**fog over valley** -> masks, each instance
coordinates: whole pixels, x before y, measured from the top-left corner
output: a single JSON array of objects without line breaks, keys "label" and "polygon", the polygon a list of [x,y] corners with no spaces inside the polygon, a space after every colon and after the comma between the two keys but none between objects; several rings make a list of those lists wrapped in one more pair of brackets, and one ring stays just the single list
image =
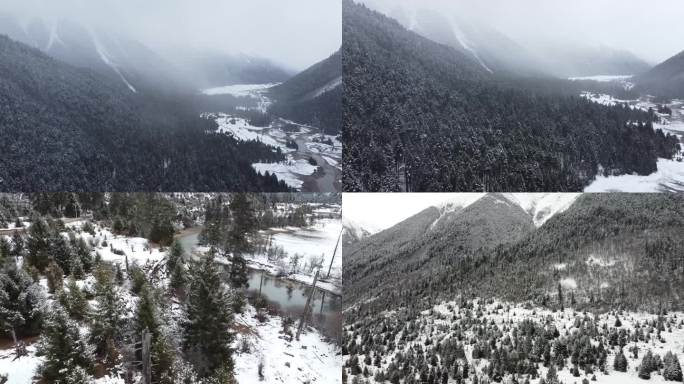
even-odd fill
[{"label": "fog over valley", "polygon": [[7,33],[9,17],[19,22],[20,28],[29,29],[36,28],[35,19],[43,19],[48,34],[54,23],[67,21],[81,25],[86,28],[140,42],[172,61],[189,56],[196,56],[204,53],[241,54],[269,59],[283,66],[290,71],[298,72],[327,57],[338,49],[341,43],[341,2],[334,0],[298,0],[283,2],[275,2],[266,0],[238,1],[203,0],[199,2],[154,0],[145,2],[104,0],[95,2],[79,0],[69,0],[56,2],[40,0],[7,0],[0,3],[0,10],[5,26],[0,28],[0,33]]},{"label": "fog over valley", "polygon": [[[500,49],[514,49],[508,43],[515,43],[537,60],[546,61],[553,59],[545,56],[555,54],[586,60],[587,51],[596,53],[610,49],[615,51],[613,55],[631,53],[651,66],[661,62],[684,49],[678,37],[684,35],[684,27],[679,20],[684,12],[684,3],[674,0],[657,0],[649,3],[611,0],[598,2],[586,0],[568,2],[532,0],[510,2],[505,0],[465,1],[430,0],[418,2],[407,0],[361,0],[364,4],[400,21],[404,26],[428,37],[446,43],[444,36],[452,27],[460,42],[474,49],[481,48],[485,43],[491,46],[499,45]],[[447,19],[452,23],[448,26],[439,26],[438,18]]]}]

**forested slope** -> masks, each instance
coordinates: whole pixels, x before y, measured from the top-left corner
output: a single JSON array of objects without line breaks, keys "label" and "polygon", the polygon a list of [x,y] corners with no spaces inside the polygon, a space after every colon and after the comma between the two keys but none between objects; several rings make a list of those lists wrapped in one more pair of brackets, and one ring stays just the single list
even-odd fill
[{"label": "forested slope", "polygon": [[[440,236],[430,236],[428,242],[418,237],[405,242],[412,244],[427,244],[423,259],[432,261],[433,268],[425,269],[421,279],[410,273],[416,268],[406,262],[402,252],[377,239],[382,233],[363,240],[345,252],[345,280],[352,289],[345,291],[345,305],[353,310],[346,312],[350,319],[378,313],[385,310],[404,309],[414,313],[442,301],[462,296],[466,298],[484,297],[520,302],[530,301],[543,306],[554,306],[560,293],[573,298],[575,307],[593,309],[620,308],[631,310],[681,310],[684,306],[684,247],[680,239],[684,230],[684,197],[676,194],[584,194],[565,211],[552,217],[539,228],[523,231],[518,220],[502,220],[503,204],[495,204],[502,199],[494,194],[470,206],[458,215],[460,224],[455,223]],[[499,235],[494,239],[481,237],[481,247],[463,245],[482,228],[490,228],[491,233]],[[386,260],[395,260],[381,273],[375,273],[373,265],[379,254]],[[463,215],[466,211],[489,205],[488,215]],[[357,282],[363,283],[370,278],[374,284],[355,290]],[[385,251],[366,252],[371,242]],[[410,218],[401,226],[411,226]]]},{"label": "forested slope", "polygon": [[517,81],[497,79],[464,54],[409,32],[395,21],[350,0],[344,0],[343,32],[344,112],[343,140],[345,148],[343,180],[347,191],[581,191],[599,172],[648,174],[655,171],[657,157],[672,158],[678,140],[653,129],[649,114],[620,106],[610,107],[601,106],[563,92],[538,91],[540,86],[510,86]]},{"label": "forested slope", "polygon": [[147,94],[143,97],[131,93],[121,84],[90,71],[75,68],[51,58],[37,50],[0,36],[0,137],[0,190],[45,191],[56,190],[89,191],[224,190],[280,191],[288,188],[271,176],[259,176],[250,167],[251,162],[281,160],[283,156],[271,148],[256,142],[241,143],[227,135],[214,134],[215,122],[198,118],[199,113],[191,108],[191,102],[178,95]]},{"label": "forested slope", "polygon": [[329,134],[337,134],[341,131],[342,119],[342,63],[341,52],[338,51],[326,59],[314,65],[283,83],[271,89],[271,94],[277,100],[271,108],[271,112],[279,116],[285,117],[294,121],[319,127]]}]

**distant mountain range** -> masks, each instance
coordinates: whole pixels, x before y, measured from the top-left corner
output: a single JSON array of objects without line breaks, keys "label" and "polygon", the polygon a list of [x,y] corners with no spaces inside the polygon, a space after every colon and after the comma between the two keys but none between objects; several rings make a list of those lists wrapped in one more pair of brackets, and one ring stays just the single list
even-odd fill
[{"label": "distant mountain range", "polygon": [[[663,194],[592,194],[572,195],[550,194],[528,195],[488,194],[466,207],[453,207],[447,210],[431,207],[385,231],[366,237],[344,249],[345,306],[353,309],[354,317],[402,308],[417,311],[444,300],[452,300],[460,295],[467,297],[494,297],[515,302],[532,301],[541,305],[555,292],[559,284],[573,294],[580,306],[659,310],[665,308],[681,310],[684,306],[684,296],[679,288],[684,284],[681,233],[684,229],[684,196]],[[542,223],[533,224],[540,212],[545,212]]]}]

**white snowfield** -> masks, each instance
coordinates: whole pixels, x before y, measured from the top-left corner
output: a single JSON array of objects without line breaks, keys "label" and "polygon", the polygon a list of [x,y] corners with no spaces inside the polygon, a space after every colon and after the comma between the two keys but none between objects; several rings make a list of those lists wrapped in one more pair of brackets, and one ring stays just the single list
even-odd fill
[{"label": "white snowfield", "polygon": [[684,191],[684,163],[673,160],[659,158],[657,162],[657,171],[647,176],[635,175],[606,176],[600,175],[583,191],[587,192],[616,192],[653,193],[666,191],[677,192]]},{"label": "white snowfield", "polygon": [[[236,315],[236,323],[246,326],[251,331],[237,335],[235,345],[236,352],[234,356],[235,364],[235,376],[239,384],[284,383],[313,383],[330,384],[341,383],[342,358],[340,348],[324,340],[317,331],[308,329],[301,334],[299,341],[292,339],[281,333],[283,328],[282,323],[282,318],[270,316],[266,322],[262,324],[256,320],[254,307],[249,306],[244,314]],[[240,353],[240,346],[244,338],[250,346],[250,353]],[[260,381],[258,371],[260,362],[263,366],[264,379]],[[292,334],[296,334],[297,322],[291,326]]]},{"label": "white snowfield", "polygon": [[282,141],[278,140],[267,134],[264,132],[270,127],[257,127],[252,125],[244,118],[233,116],[226,114],[219,114],[214,118],[218,126],[217,132],[222,133],[229,133],[238,140],[247,141],[254,140],[281,149],[283,153],[293,152],[293,149],[287,147],[284,140]]},{"label": "white snowfield", "polygon": [[571,77],[567,79],[573,81],[590,80],[600,82],[609,82],[632,79],[633,75],[596,75],[594,76]]},{"label": "white snowfield", "polygon": [[203,90],[202,93],[206,95],[216,95],[229,94],[236,97],[253,97],[263,92],[272,87],[279,85],[279,83],[268,83],[264,84],[237,84],[211,88]]},{"label": "white snowfield", "polygon": [[535,226],[540,227],[549,219],[555,215],[568,209],[576,200],[581,195],[578,193],[508,193],[504,195],[509,199],[517,203],[521,208],[532,215]]},{"label": "white snowfield", "polygon": [[322,87],[313,92],[312,96],[310,97],[314,98],[318,97],[341,86],[342,84],[342,76],[340,76]]},{"label": "white snowfield", "polygon": [[312,175],[318,167],[310,164],[306,159],[295,159],[289,154],[287,160],[279,163],[257,163],[251,164],[255,171],[263,175],[267,172],[271,174],[275,174],[278,179],[284,181],[289,186],[296,189],[301,189],[304,183],[304,181],[298,176],[305,176]]}]

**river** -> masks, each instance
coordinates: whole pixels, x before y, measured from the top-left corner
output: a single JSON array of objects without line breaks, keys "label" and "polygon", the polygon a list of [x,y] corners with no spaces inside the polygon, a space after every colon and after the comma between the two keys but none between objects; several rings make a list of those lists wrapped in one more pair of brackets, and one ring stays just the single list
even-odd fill
[{"label": "river", "polygon": [[[260,270],[250,269],[248,279],[247,297],[254,298],[259,295],[259,288],[261,282],[261,295],[268,303],[269,310],[294,319],[300,319],[310,291],[310,287],[304,284],[287,279],[276,277]],[[341,297],[317,288],[312,299],[310,324],[330,338],[337,338],[341,333],[342,320],[341,313]],[[198,245],[201,227],[187,229],[176,237],[180,242],[186,254],[190,256]],[[261,280],[263,275],[263,283]]]}]

